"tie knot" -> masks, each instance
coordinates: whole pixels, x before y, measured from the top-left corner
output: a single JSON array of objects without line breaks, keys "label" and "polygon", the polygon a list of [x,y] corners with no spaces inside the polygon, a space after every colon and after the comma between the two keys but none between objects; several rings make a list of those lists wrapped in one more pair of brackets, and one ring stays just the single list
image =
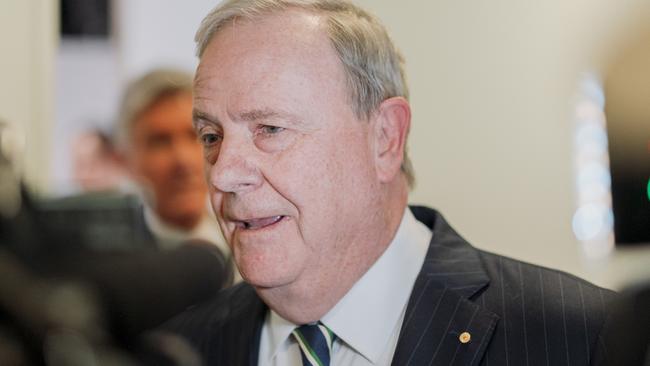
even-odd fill
[{"label": "tie knot", "polygon": [[330,366],[330,356],[333,343],[336,337],[327,327],[320,322],[319,323],[303,325],[294,329],[292,333],[300,347],[303,363],[304,366]]}]

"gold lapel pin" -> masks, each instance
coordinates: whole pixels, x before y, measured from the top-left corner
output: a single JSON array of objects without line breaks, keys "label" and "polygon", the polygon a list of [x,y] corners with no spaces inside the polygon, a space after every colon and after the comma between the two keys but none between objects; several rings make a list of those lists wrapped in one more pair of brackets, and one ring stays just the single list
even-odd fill
[{"label": "gold lapel pin", "polygon": [[468,332],[464,332],[459,335],[459,341],[464,344],[469,343],[471,339],[471,334]]}]

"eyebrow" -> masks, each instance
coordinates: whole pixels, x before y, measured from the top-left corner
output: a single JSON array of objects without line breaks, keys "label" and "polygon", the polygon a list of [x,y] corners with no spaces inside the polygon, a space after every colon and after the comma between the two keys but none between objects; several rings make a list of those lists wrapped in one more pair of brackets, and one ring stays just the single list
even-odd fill
[{"label": "eyebrow", "polygon": [[[237,115],[237,119],[246,122],[254,122],[277,119],[282,119],[295,125],[302,125],[300,119],[293,114],[269,109],[251,109],[253,110],[244,111]],[[195,124],[200,121],[204,121],[216,125],[221,125],[219,118],[218,118],[200,110],[194,109],[192,113],[193,123]]]},{"label": "eyebrow", "polygon": [[196,127],[196,125],[199,121],[203,121],[211,123],[216,125],[220,125],[221,124],[219,120],[216,116],[212,116],[205,112],[195,109],[193,109],[192,114],[192,122],[195,127]]},{"label": "eyebrow", "polygon": [[240,113],[238,116],[239,120],[250,122],[262,122],[266,121],[271,122],[275,120],[281,120],[290,124],[294,126],[303,126],[304,128],[304,123],[297,115],[280,110],[264,108],[260,109],[254,109]]},{"label": "eyebrow", "polygon": [[247,111],[240,114],[239,117],[241,120],[248,121],[255,121],[267,119],[276,118],[280,116],[281,114],[277,112],[267,109],[255,109],[253,110]]}]

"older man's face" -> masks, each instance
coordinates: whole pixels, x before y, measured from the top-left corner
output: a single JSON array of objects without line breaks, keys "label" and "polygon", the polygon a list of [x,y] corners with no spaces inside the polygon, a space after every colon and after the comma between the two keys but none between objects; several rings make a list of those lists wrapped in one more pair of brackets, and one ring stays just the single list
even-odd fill
[{"label": "older man's face", "polygon": [[233,250],[236,262],[244,278],[258,288],[319,286],[319,282],[343,276],[359,259],[347,251],[371,229],[365,225],[378,185],[375,172],[370,123],[357,118],[352,109],[343,68],[318,19],[312,15],[296,11],[266,17],[255,22],[237,21],[220,31],[211,42],[202,57],[197,73],[194,98],[195,126],[203,142],[207,176],[212,204],[226,238]]}]

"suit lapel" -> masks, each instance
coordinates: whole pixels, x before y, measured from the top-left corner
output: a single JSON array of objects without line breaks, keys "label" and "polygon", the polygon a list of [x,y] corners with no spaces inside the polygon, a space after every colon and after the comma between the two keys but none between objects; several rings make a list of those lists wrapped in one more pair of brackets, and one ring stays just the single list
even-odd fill
[{"label": "suit lapel", "polygon": [[[439,214],[432,210],[416,207],[412,209],[417,219],[423,222],[433,230],[433,237],[422,269],[415,283],[407,308],[392,365],[475,365],[479,363],[495,328],[499,317],[469,300],[469,299],[489,284],[489,279],[483,269],[477,252],[452,229]],[[470,338],[460,337],[464,333],[469,334]]]},{"label": "suit lapel", "polygon": [[211,336],[218,340],[206,345],[205,353],[209,355],[206,359],[211,361],[207,364],[242,366],[248,365],[257,366],[261,331],[268,308],[258,296],[253,287],[247,284],[241,284],[233,288],[236,293],[231,296],[227,307],[221,307],[227,309],[217,320],[217,324],[225,320],[221,325],[209,327]]}]

